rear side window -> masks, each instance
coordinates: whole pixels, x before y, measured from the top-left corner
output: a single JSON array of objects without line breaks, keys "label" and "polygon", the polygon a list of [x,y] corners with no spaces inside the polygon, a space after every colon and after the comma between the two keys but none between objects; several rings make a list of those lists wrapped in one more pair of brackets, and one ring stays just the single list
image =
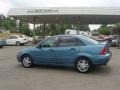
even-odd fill
[{"label": "rear side window", "polygon": [[19,36],[20,38],[24,38],[24,36],[20,35]]},{"label": "rear side window", "polygon": [[10,36],[10,39],[17,39],[17,37],[15,36]]},{"label": "rear side window", "polygon": [[61,47],[74,46],[82,46],[83,44],[80,40],[74,37],[68,36],[63,36],[64,37],[60,37],[59,43],[58,46]]},{"label": "rear side window", "polygon": [[92,44],[98,44],[98,41],[95,40],[89,37],[85,36],[81,36],[81,38],[80,36],[81,40],[85,41],[83,42],[87,41],[87,43]]}]

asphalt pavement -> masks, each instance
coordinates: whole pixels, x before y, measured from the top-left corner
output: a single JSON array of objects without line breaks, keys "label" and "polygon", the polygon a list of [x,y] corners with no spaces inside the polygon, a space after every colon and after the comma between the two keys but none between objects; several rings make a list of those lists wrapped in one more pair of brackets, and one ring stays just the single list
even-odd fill
[{"label": "asphalt pavement", "polygon": [[16,57],[17,52],[18,52],[22,49],[27,47],[29,46],[7,46],[1,49],[0,50],[0,90],[120,90],[120,49],[118,48],[111,48],[111,50],[113,54],[111,61],[109,62],[107,66],[97,67],[96,69],[89,73],[85,74],[79,73],[73,70],[75,69],[71,68],[59,67],[41,66],[37,66],[33,68],[26,68],[22,67],[22,65],[17,62]]}]

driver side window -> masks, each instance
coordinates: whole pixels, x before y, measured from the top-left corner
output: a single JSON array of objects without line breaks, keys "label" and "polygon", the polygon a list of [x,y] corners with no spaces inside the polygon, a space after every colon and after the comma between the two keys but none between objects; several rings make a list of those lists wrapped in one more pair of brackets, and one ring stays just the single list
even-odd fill
[{"label": "driver side window", "polygon": [[15,36],[10,36],[9,39],[17,39],[17,37]]},{"label": "driver side window", "polygon": [[39,45],[42,47],[56,47],[57,45],[58,38],[56,37],[52,37],[54,38],[50,38],[46,40]]}]

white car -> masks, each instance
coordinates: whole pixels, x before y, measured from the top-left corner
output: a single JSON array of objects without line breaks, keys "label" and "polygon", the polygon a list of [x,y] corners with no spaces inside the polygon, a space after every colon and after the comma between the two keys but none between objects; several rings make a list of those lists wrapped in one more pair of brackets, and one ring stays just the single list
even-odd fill
[{"label": "white car", "polygon": [[30,37],[25,35],[21,35],[21,37],[25,38],[30,42],[34,41],[33,40],[33,37]]},{"label": "white car", "polygon": [[20,35],[12,35],[6,39],[5,40],[6,44],[9,45],[14,45],[19,46],[27,43],[28,42],[27,38],[25,38]]},{"label": "white car", "polygon": [[118,35],[112,35],[111,37],[112,41],[111,39],[111,45],[114,46],[120,46],[120,36]]}]

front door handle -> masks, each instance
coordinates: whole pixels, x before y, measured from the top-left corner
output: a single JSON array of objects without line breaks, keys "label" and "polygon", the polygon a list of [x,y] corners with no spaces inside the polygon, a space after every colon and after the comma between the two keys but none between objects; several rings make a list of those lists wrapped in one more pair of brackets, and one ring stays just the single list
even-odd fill
[{"label": "front door handle", "polygon": [[70,48],[70,50],[77,50],[74,48]]},{"label": "front door handle", "polygon": [[55,51],[53,49],[49,49],[49,51]]}]

